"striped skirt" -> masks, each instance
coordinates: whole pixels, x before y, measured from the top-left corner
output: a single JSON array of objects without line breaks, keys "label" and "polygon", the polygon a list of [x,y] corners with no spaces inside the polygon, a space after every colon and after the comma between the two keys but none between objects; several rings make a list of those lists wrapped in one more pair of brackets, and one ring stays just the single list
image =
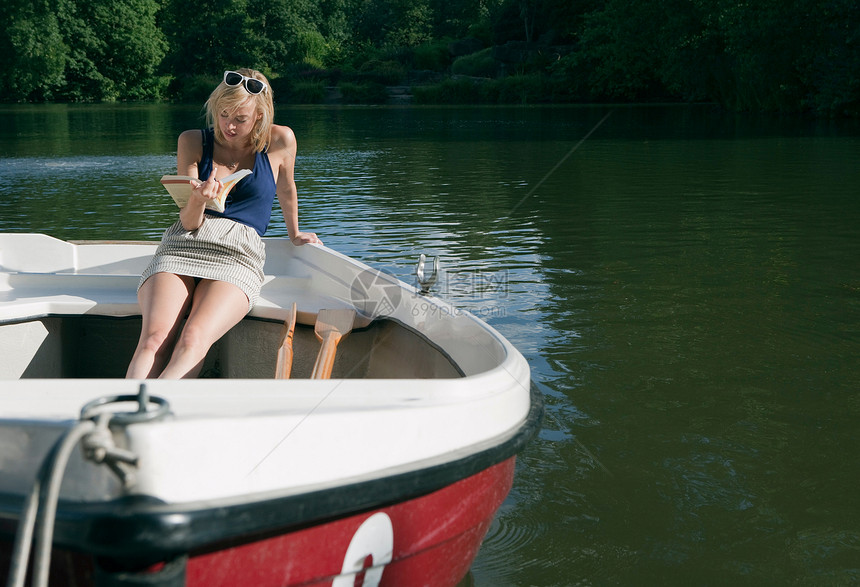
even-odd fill
[{"label": "striped skirt", "polygon": [[141,276],[137,289],[154,273],[164,272],[204,279],[224,281],[236,285],[245,293],[249,301],[249,311],[257,303],[264,278],[263,267],[265,259],[265,250],[262,240],[253,228],[233,220],[207,215],[199,228],[188,232],[179,220],[166,230],[152,260]]}]

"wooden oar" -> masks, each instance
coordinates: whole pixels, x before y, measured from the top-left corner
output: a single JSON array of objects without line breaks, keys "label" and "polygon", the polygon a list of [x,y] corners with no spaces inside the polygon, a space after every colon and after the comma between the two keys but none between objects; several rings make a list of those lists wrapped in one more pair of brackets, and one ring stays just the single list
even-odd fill
[{"label": "wooden oar", "polygon": [[297,308],[296,303],[293,303],[290,312],[285,321],[281,333],[279,346],[277,354],[277,361],[275,375],[275,379],[287,379],[290,377],[293,358],[293,351],[292,347],[293,341],[293,336],[296,322]]},{"label": "wooden oar", "polygon": [[356,313],[354,309],[339,309],[333,310],[319,310],[315,326],[315,334],[322,344],[312,372],[311,379],[325,379],[330,378],[335,358],[337,344],[353,329]]}]

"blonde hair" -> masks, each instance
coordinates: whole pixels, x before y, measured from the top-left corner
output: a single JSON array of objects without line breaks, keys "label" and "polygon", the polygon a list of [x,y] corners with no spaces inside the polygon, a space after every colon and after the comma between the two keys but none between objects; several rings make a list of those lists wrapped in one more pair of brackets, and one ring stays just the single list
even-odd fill
[{"label": "blonde hair", "polygon": [[236,86],[228,86],[222,81],[211,94],[205,104],[206,118],[207,124],[214,130],[216,142],[224,143],[224,137],[216,118],[223,112],[231,114],[251,101],[256,107],[256,111],[259,116],[255,123],[251,133],[251,141],[256,152],[263,152],[271,141],[271,137],[274,114],[273,100],[271,86],[265,76],[258,71],[246,68],[234,70],[247,77],[257,79],[266,84],[266,88],[258,94],[249,94],[242,83]]}]

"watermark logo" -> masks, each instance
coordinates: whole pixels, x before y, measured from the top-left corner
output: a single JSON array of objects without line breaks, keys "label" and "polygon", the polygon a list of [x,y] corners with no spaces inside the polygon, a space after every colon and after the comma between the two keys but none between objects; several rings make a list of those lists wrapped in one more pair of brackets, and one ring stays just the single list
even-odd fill
[{"label": "watermark logo", "polygon": [[350,299],[357,311],[366,316],[372,318],[392,314],[401,303],[403,295],[403,291],[395,277],[373,269],[360,271],[353,281],[350,288]]},{"label": "watermark logo", "polygon": [[440,285],[442,290],[442,295],[452,297],[481,298],[485,299],[489,297],[498,299],[507,297],[509,292],[509,283],[507,270],[498,271],[470,270],[469,271],[447,272],[443,275]]},{"label": "watermark logo", "polygon": [[[404,302],[413,316],[421,314],[442,316],[459,312],[456,308],[430,301],[424,294],[420,293],[421,285],[416,278],[414,284],[418,290],[410,295],[409,290],[402,288],[397,277],[375,269],[367,269],[358,273],[350,285],[350,301],[358,312],[372,319],[393,314]],[[482,317],[497,317],[504,314],[505,306],[499,303],[509,295],[509,271],[464,270],[460,271],[440,271],[430,295],[465,305],[470,312]]]}]

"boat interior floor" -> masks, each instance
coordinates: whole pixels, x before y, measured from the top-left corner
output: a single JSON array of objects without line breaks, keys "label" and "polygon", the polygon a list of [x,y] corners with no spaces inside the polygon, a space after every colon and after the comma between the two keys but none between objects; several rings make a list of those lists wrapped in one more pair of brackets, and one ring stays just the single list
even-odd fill
[{"label": "boat interior floor", "polygon": [[[140,316],[118,317],[91,315],[58,316],[53,315],[20,321],[0,323],[0,379],[49,378],[123,378],[138,340],[141,324]],[[353,331],[339,344],[332,374],[332,378],[454,378],[464,376],[453,360],[420,334],[392,320],[382,319]],[[283,324],[275,320],[247,317],[210,348],[200,377],[245,379],[274,377],[279,343]],[[291,379],[309,378],[320,346],[312,326],[296,325],[293,341],[293,362]]]}]

